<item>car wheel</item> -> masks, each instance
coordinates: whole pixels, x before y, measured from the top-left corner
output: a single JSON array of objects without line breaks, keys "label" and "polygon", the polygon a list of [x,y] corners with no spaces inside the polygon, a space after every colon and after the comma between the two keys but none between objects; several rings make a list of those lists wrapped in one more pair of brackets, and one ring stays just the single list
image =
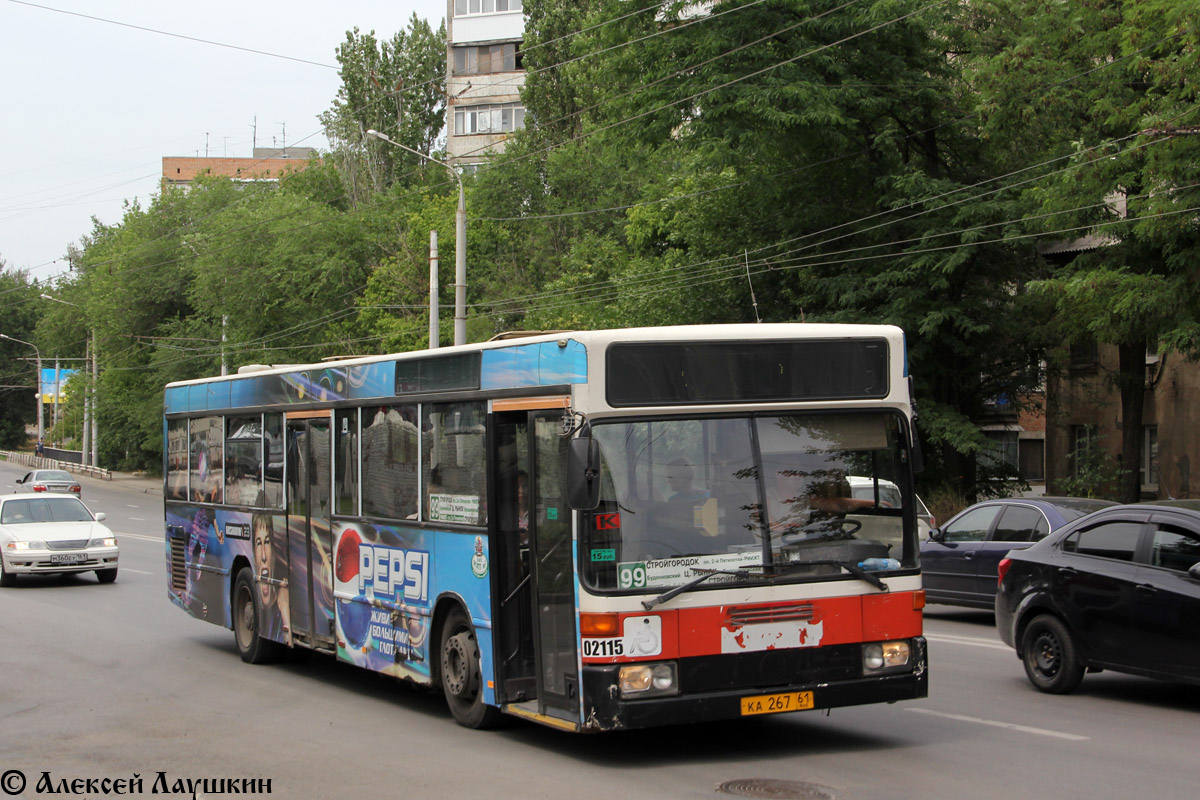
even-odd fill
[{"label": "car wheel", "polygon": [[1084,674],[1084,667],[1079,661],[1077,647],[1069,630],[1058,618],[1048,615],[1041,615],[1032,620],[1025,630],[1022,640],[1023,660],[1027,676],[1036,688],[1046,693],[1063,694],[1073,691],[1080,683]]},{"label": "car wheel", "polygon": [[262,618],[260,598],[250,568],[244,568],[237,574],[233,596],[233,625],[236,643],[242,660],[253,664],[268,663],[278,660],[284,649],[280,643],[264,638],[258,634],[258,621]]},{"label": "car wheel", "polygon": [[442,629],[440,660],[442,686],[446,701],[456,721],[466,727],[480,729],[492,727],[497,724],[501,716],[498,708],[484,703],[479,650],[475,634],[468,618],[462,610],[457,608],[448,614]]},{"label": "car wheel", "polygon": [[0,557],[0,587],[13,587],[16,583],[16,575],[7,571],[4,567],[2,557]]},{"label": "car wheel", "polygon": [[96,572],[98,580],[101,584],[110,584],[116,581],[118,573],[118,568],[113,568],[98,570]]}]

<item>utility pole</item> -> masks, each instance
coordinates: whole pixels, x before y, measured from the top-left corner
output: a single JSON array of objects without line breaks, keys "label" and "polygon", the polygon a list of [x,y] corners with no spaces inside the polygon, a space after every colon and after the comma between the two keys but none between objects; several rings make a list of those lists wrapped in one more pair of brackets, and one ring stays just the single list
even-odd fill
[{"label": "utility pole", "polygon": [[449,164],[400,143],[390,138],[385,134],[373,129],[367,129],[366,136],[386,142],[448,169],[454,176],[457,181],[459,190],[458,207],[456,213],[456,249],[455,292],[454,345],[466,344],[466,226],[465,193],[461,176],[457,170]]}]

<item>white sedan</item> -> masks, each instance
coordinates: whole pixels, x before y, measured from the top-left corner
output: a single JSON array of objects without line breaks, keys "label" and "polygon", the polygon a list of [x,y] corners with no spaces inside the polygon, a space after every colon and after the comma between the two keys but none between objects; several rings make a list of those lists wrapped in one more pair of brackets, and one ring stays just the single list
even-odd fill
[{"label": "white sedan", "polygon": [[56,574],[95,571],[100,583],[110,583],[116,580],[118,569],[118,548],[116,538],[110,529],[101,523],[106,516],[102,513],[93,515],[77,497],[28,493],[0,496],[0,586],[12,586],[20,574]]}]

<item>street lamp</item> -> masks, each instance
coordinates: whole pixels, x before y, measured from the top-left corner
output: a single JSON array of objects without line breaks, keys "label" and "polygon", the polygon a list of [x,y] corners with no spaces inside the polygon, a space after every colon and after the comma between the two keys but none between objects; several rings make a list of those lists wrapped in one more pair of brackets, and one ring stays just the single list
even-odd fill
[{"label": "street lamp", "polygon": [[[465,194],[462,180],[458,170],[446,163],[391,139],[385,134],[373,129],[367,129],[366,136],[386,142],[448,169],[454,176],[458,184],[459,196],[456,218],[456,257],[454,345],[466,344],[466,225]],[[431,342],[431,347],[436,345]]]},{"label": "street lamp", "polygon": [[36,346],[31,343],[0,333],[0,338],[29,346],[35,350],[36,361],[35,399],[37,406],[38,440],[40,443],[44,437],[44,431],[42,415],[41,399],[41,391],[42,369],[40,352]]},{"label": "street lamp", "polygon": [[[89,391],[85,396],[85,417],[83,449],[83,462],[92,466],[98,466],[98,425],[96,415],[96,388],[98,380],[98,359],[96,331],[94,326],[91,331],[91,357],[92,379]],[[63,300],[45,293],[41,293],[40,298],[82,309],[78,304]],[[88,450],[90,430],[90,461]],[[91,394],[91,403],[88,402],[88,394]]]}]

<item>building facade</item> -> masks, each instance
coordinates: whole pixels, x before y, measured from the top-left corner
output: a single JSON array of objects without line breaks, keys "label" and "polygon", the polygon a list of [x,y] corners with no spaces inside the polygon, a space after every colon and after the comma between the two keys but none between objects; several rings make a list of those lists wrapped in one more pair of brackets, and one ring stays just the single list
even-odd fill
[{"label": "building facade", "polygon": [[520,95],[525,79],[521,50],[524,28],[523,0],[447,0],[447,159],[452,164],[469,168],[479,165],[492,153],[503,151],[505,142],[511,133],[524,127],[525,111]]},{"label": "building facade", "polygon": [[307,165],[308,159],[317,153],[314,148],[302,147],[298,148],[255,148],[253,157],[248,158],[212,157],[163,157],[161,185],[163,189],[172,186],[188,187],[197,177],[203,174],[229,178],[235,181],[247,182],[277,181],[287,172],[303,170]]},{"label": "building facade", "polygon": [[[1124,425],[1119,392],[1108,377],[1118,369],[1118,352],[1116,346],[1087,344],[1072,348],[1069,367],[1064,374],[1051,381],[1047,399],[1050,424],[1047,436],[1047,466],[1050,488],[1066,479],[1079,479],[1086,470],[1102,480],[1122,467],[1120,455]],[[1174,354],[1146,353],[1145,403],[1142,418],[1133,422],[1141,431],[1140,485],[1143,499],[1188,499],[1200,496],[1200,486],[1192,487],[1190,470],[1192,456],[1200,457],[1200,408],[1194,400],[1200,395],[1200,366]]]}]

